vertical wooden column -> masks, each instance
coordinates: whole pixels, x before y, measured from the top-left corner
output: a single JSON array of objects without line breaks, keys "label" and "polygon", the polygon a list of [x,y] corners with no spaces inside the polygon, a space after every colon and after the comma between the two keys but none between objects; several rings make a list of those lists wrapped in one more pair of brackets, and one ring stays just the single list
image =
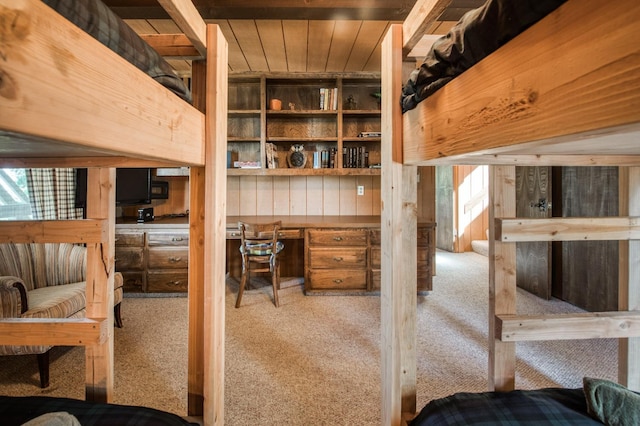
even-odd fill
[{"label": "vertical wooden column", "polygon": [[[189,179],[189,220],[190,224],[189,237],[188,301],[189,309],[188,383],[188,415],[193,416],[202,416],[204,408],[204,316],[205,280],[204,276],[205,260],[205,198],[206,194],[205,173],[205,167],[191,167]],[[206,114],[206,60],[192,61],[192,88],[193,105],[202,112]]]},{"label": "vertical wooden column", "polygon": [[489,219],[489,345],[489,390],[507,391],[515,388],[515,342],[502,342],[496,336],[495,328],[496,322],[495,316],[501,314],[516,314],[516,243],[503,243],[495,240],[495,218],[514,218],[516,209],[515,194],[515,166],[490,166],[489,173],[489,202],[490,206]]},{"label": "vertical wooden column", "polygon": [[106,322],[106,335],[99,344],[85,346],[86,375],[86,400],[98,402],[111,402],[113,396],[114,374],[114,334],[113,330],[114,318],[113,309],[114,295],[115,249],[115,168],[88,168],[88,175],[87,186],[89,188],[87,202],[87,219],[104,219],[108,221],[107,240],[100,243],[93,243],[87,244],[86,291],[86,317],[98,320],[103,318]]},{"label": "vertical wooden column", "polygon": [[[618,307],[619,311],[632,310],[640,310],[640,241],[636,240],[620,241],[619,260],[619,292]],[[619,339],[618,362],[618,382],[633,390],[640,391],[640,337],[634,337],[625,339]],[[619,167],[619,184],[620,216],[640,216],[640,167]]]},{"label": "vertical wooden column", "polygon": [[414,414],[416,410],[416,302],[417,280],[416,274],[417,240],[417,167],[403,165],[402,150],[402,116],[399,102],[402,83],[402,25],[393,25],[385,37],[382,46],[382,98],[382,141],[381,145],[382,167],[381,185],[382,201],[382,221],[381,226],[382,248],[381,277],[381,337],[382,425],[400,425],[402,420],[402,413]]},{"label": "vertical wooden column", "polygon": [[224,369],[225,339],[225,292],[226,226],[226,188],[227,184],[226,151],[228,95],[228,45],[218,25],[207,25],[206,103],[205,136],[206,140],[205,161],[204,238],[204,379],[204,425],[224,425]]}]

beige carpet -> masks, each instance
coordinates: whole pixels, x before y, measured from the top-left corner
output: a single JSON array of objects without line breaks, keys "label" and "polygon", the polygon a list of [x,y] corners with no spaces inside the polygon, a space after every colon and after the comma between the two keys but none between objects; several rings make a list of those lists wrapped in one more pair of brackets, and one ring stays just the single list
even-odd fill
[{"label": "beige carpet", "polygon": [[[270,287],[266,286],[245,292],[241,309],[233,308],[238,281],[230,278],[227,283],[227,318],[225,404],[225,425],[380,425],[380,299],[376,296],[304,296],[297,281],[285,282],[280,293],[280,309],[273,306]],[[476,253],[454,254],[439,251],[433,293],[418,298],[418,407],[432,399],[460,391],[483,391],[487,385],[487,258]],[[125,298],[123,304],[124,328],[115,330],[115,402],[153,407],[185,415],[187,396],[187,298]],[[615,379],[617,366],[616,340],[518,343],[517,386],[524,389],[551,386],[579,387],[584,375]],[[10,395],[50,395],[84,398],[84,356],[82,348],[55,348],[52,357],[50,389],[39,389],[36,357],[0,357],[0,393]],[[519,291],[519,313],[575,311],[579,309],[558,301],[543,301]]]}]

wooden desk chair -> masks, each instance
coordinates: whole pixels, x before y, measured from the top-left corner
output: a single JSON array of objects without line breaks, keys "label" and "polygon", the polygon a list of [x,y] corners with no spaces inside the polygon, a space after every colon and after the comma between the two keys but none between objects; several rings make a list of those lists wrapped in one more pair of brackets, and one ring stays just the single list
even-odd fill
[{"label": "wooden desk chair", "polygon": [[275,306],[279,307],[278,290],[280,286],[280,272],[278,255],[284,247],[283,243],[277,240],[281,225],[281,221],[261,224],[253,224],[239,221],[238,225],[241,235],[240,251],[242,256],[242,275],[235,307],[239,308],[247,280],[250,278],[250,271],[257,272],[270,272],[271,276]]}]

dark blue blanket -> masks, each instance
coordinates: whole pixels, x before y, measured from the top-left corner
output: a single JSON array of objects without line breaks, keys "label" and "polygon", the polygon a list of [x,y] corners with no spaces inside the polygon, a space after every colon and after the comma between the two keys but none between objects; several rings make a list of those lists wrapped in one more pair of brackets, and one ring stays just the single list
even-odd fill
[{"label": "dark blue blanket", "polygon": [[16,397],[0,396],[0,424],[4,426],[20,425],[43,414],[54,412],[66,412],[76,417],[82,426],[118,426],[123,425],[142,426],[146,425],[165,426],[178,426],[193,425],[177,415],[150,408],[115,404],[97,403],[67,398],[59,398],[38,396],[28,397]]},{"label": "dark blue blanket", "polygon": [[504,426],[523,425],[602,425],[587,414],[587,407],[584,393],[582,389],[568,389],[549,388],[536,390],[518,390],[507,392],[461,393],[432,401],[425,406],[414,420],[408,423],[412,426],[470,425]]}]

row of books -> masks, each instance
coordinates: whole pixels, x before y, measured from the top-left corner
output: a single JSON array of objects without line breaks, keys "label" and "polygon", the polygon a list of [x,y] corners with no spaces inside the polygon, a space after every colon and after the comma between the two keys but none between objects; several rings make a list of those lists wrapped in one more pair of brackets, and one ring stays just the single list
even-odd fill
[{"label": "row of books", "polygon": [[320,110],[338,110],[338,92],[337,88],[320,88]]},{"label": "row of books", "polygon": [[[365,146],[361,146],[357,147],[343,147],[343,168],[369,168],[369,154]],[[337,148],[332,148],[328,150],[317,151],[313,153],[313,168],[336,168],[336,162]]]}]

